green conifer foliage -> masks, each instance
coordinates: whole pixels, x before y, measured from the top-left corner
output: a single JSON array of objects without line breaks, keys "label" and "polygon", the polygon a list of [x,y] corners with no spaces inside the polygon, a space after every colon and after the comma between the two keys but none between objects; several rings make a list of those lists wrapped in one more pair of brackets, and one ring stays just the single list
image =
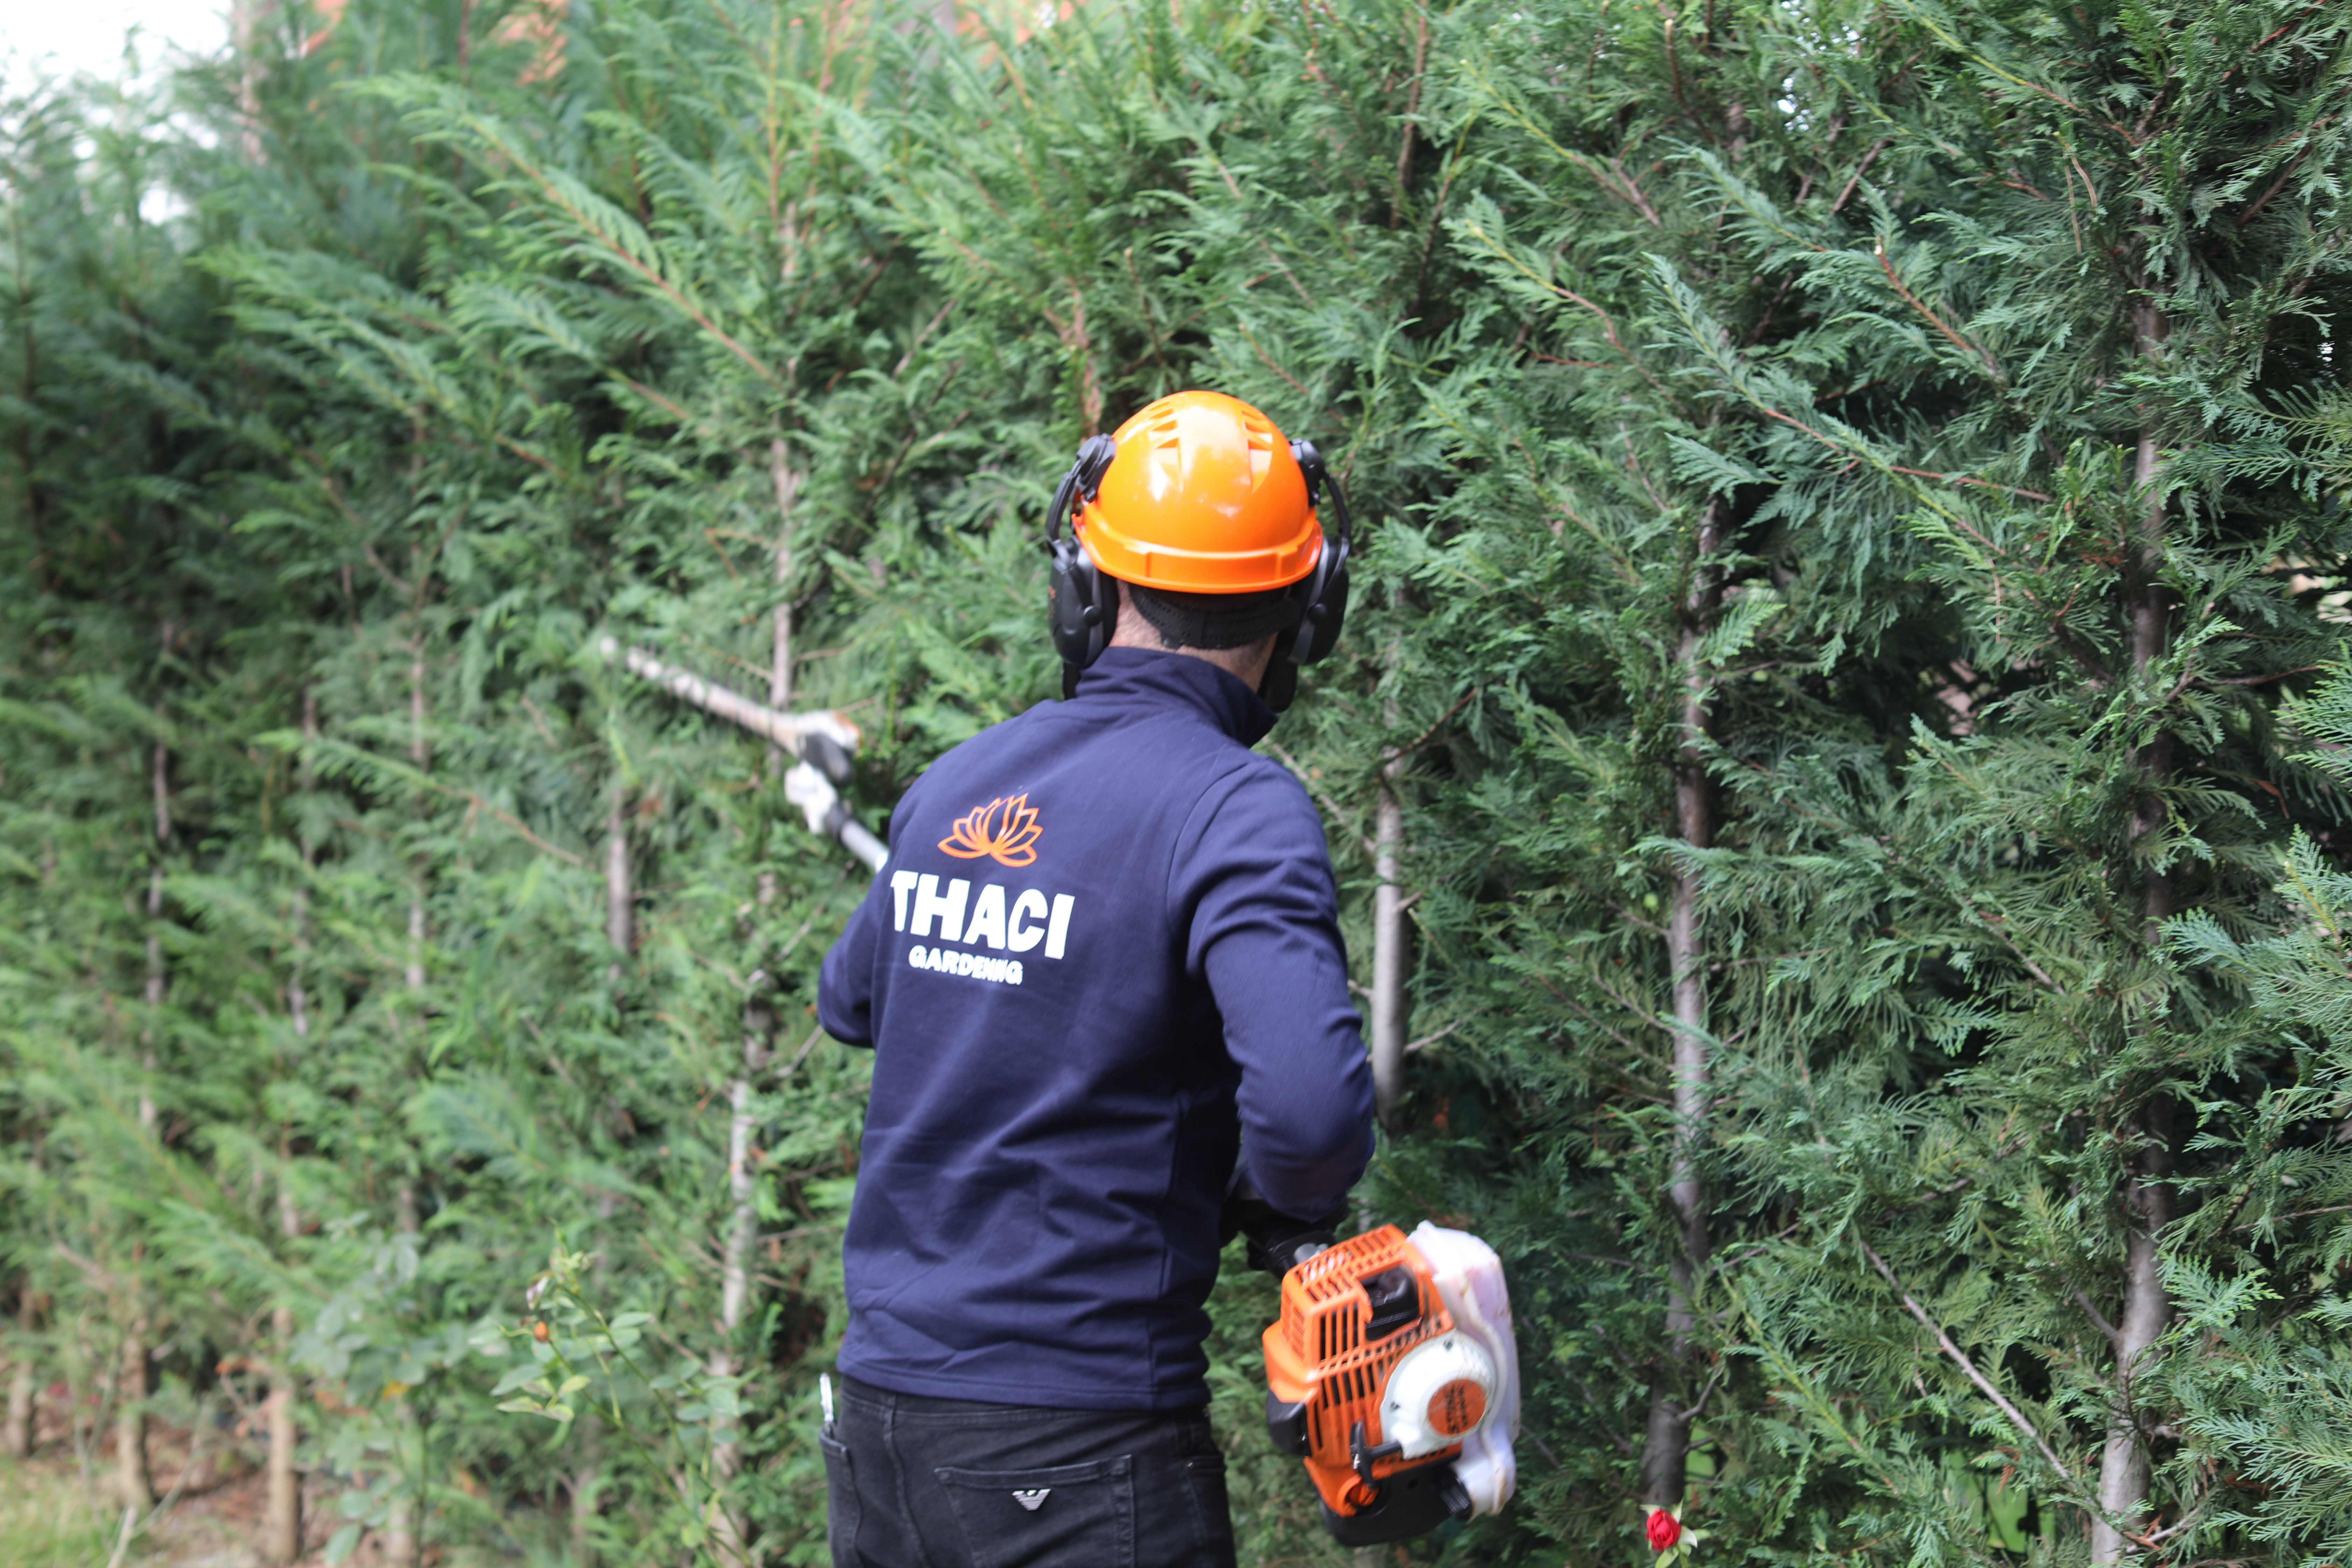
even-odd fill
[{"label": "green conifer foliage", "polygon": [[[1747,407],[1739,388],[1803,376],[1805,307],[1722,218],[1724,183],[1747,182],[1829,208],[1870,149],[1833,110],[1809,121],[1775,114],[1770,67],[1802,50],[1775,10],[1719,9],[1711,30],[1565,7],[1539,15],[1482,14],[1444,41],[1462,59],[1454,111],[1491,135],[1492,170],[1451,226],[1456,256],[1476,268],[1513,331],[1431,387],[1428,424],[1450,445],[1462,479],[1398,545],[1432,609],[1405,668],[1442,665],[1487,711],[1456,739],[1431,815],[1428,1002],[1465,1036],[1439,1125],[1478,1105],[1481,1068],[1513,1090],[1492,1107],[1536,1157],[1498,1164],[1478,1228],[1512,1235],[1528,1320],[1549,1352],[1538,1382],[1544,1438],[1527,1477],[1545,1526],[1590,1551],[1623,1551],[1645,1505],[1682,1507],[1697,1453],[1691,1526],[1781,1539],[1843,1511],[1834,1481],[1792,1493],[1727,1322],[1733,1264],[1789,1219],[1774,1184],[1730,1163],[1745,1085],[1785,1052],[1898,1062],[1916,1022],[1897,957],[1853,940],[1882,914],[1864,888],[1808,874],[1879,827],[1892,798],[1874,698],[1906,718],[1911,694],[1872,690],[1876,665],[1916,637],[1901,542],[1883,529],[1884,475],[1825,484],[1798,434]],[[1424,1186],[1495,1133],[1475,1124],[1435,1150],[1403,1154]],[[1586,61],[1571,93],[1525,59]]]},{"label": "green conifer foliage", "polygon": [[[374,890],[380,927],[430,868],[422,964],[368,987],[401,1057],[368,1052],[414,1084],[397,1143],[436,1210],[409,1286],[403,1262],[353,1300],[417,1325],[383,1383],[414,1404],[407,1367],[454,1378],[467,1350],[425,1351],[417,1329],[499,1316],[555,1230],[596,1251],[589,1279],[619,1304],[645,1304],[690,1336],[670,1347],[733,1376],[793,1360],[823,1331],[836,1233],[856,1058],[813,1057],[808,992],[823,936],[857,888],[838,858],[792,831],[763,749],[644,700],[593,653],[602,627],[786,701],[832,548],[859,547],[841,501],[879,439],[865,419],[828,426],[820,395],[837,387],[888,412],[864,367],[907,310],[891,258],[844,203],[811,89],[823,81],[850,95],[870,53],[855,17],[752,6],[723,15],[609,11],[569,36],[563,78],[544,87],[441,72],[374,79],[371,92],[459,173],[419,213],[454,243],[399,292],[320,286],[298,255],[255,253],[236,261],[251,324],[310,353],[323,408],[347,385],[366,395],[352,416],[408,427],[408,465],[323,477],[299,506],[331,550],[375,570],[345,661],[349,721],[302,752],[383,812],[383,833],[491,840],[463,855],[376,850],[353,891]],[[808,1460],[746,1477],[725,1510],[666,1498],[665,1460],[585,1423],[534,1468],[570,1492],[575,1547],[620,1554],[674,1508],[724,1557],[761,1523],[785,1542],[810,1530]],[[510,1467],[524,1433],[474,1402],[469,1378],[449,1390],[440,1414],[468,1469]],[[730,1433],[705,1419],[699,1465],[716,1480],[801,1436],[782,1426]],[[388,1405],[380,1442],[396,1450],[416,1415]],[[338,503],[373,484],[383,521]],[[469,1505],[434,1492],[424,1510],[462,1521]],[[583,116],[548,115],[550,90],[574,96]],[[734,1185],[730,1161],[784,1178]]]},{"label": "green conifer foliage", "polygon": [[11,1401],[25,1415],[47,1368],[99,1405],[81,1435],[116,1447],[110,1489],[142,1512],[155,1501],[145,1431],[158,1399],[186,1419],[188,1386],[159,1387],[158,1373],[207,1373],[204,1336],[221,1318],[200,1291],[201,1264],[151,1242],[173,1210],[240,1211],[233,1154],[216,1169],[202,1155],[211,1123],[249,1116],[266,1078],[242,1005],[250,979],[186,877],[214,834],[240,817],[246,762],[216,721],[268,683],[270,660],[229,652],[246,606],[268,616],[274,601],[269,580],[235,550],[212,477],[226,455],[218,433],[178,417],[173,400],[220,342],[217,291],[184,266],[177,235],[150,218],[150,199],[165,182],[161,104],[87,86],[37,85],[8,104],[8,256],[9,624],[7,1012],[12,1135],[7,1231],[18,1329],[48,1331],[12,1348],[26,1360]]},{"label": "green conifer foliage", "polygon": [[[2331,135],[2333,35],[2302,36],[2308,16],[2234,6],[1964,18],[1922,7],[1906,16],[1946,89],[1890,126],[1889,156],[1907,151],[1939,175],[1947,206],[1927,206],[1899,164],[1870,196],[1868,233],[1844,237],[1733,188],[1733,209],[1839,308],[1852,374],[1876,374],[1911,428],[1845,425],[1853,414],[1794,406],[1761,383],[1738,389],[1752,408],[1811,427],[1829,459],[1916,481],[1902,511],[1960,629],[1936,680],[1949,717],[1919,726],[1906,770],[1902,880],[1935,927],[1918,963],[1934,1038],[1959,1059],[1934,1093],[1853,1122],[1787,1090],[1777,1152],[1812,1163],[1808,1207],[1841,1216],[1742,1305],[1793,1378],[1802,1335],[1873,1362],[1891,1394],[1895,1352],[1934,1357],[1948,1389],[1919,1409],[1965,1415],[1983,1446],[1971,1463],[2032,1477],[2041,1533],[2057,1542],[2084,1532],[2093,1561],[2220,1545],[2219,1477],[2184,1454],[2161,1380],[2179,1352],[2167,1271],[2200,1266],[2160,1245],[2231,1181],[2231,1161],[2200,1132],[2257,1100],[2280,1058],[2240,1026],[2231,987],[2167,961],[2161,922],[2187,908],[2230,928],[2272,919],[2258,847],[2293,822],[2334,823],[2342,798],[2292,761],[2276,738],[2275,693],[2336,647],[2296,578],[2304,562],[2332,574],[2342,545],[2303,441],[2281,416],[2336,374],[2320,346],[2342,304],[2330,182],[2297,183],[2303,161],[2341,159]],[[1827,1381],[1811,1379],[1817,1443],[1852,1447]],[[1880,1483],[1899,1498],[1913,1486],[1890,1448]],[[1931,1537],[1926,1509],[1906,1498],[1913,1541]],[[1819,1127],[1820,1156],[1792,1131]]]},{"label": "green conifer foliage", "polygon": [[[2126,1237],[2170,1192],[2131,1118],[2161,1107],[2154,1082],[2122,1066],[2152,1029],[2107,992],[2108,978],[2146,968],[2172,878],[2150,883],[2153,839],[2196,806],[2223,870],[2266,830],[2242,780],[2298,778],[2267,739],[2270,683],[2326,656],[2333,641],[2291,602],[2294,563],[2332,570],[2331,530],[2279,415],[2315,374],[2325,218],[2259,226],[2288,191],[2281,132],[2322,125],[2333,82],[2315,62],[2278,63],[2276,79],[2247,90],[2293,105],[2259,131],[2202,108],[2177,129],[2159,117],[2130,135],[2164,132],[2146,152],[2128,134],[2095,178],[2154,188],[2112,208],[2103,250],[2074,235],[2089,219],[2038,188],[2017,106],[2053,100],[2011,86],[1958,41],[1952,17],[1717,9],[1706,30],[1594,12],[1494,19],[1492,55],[1469,57],[1465,82],[1523,136],[1520,191],[1458,224],[1467,253],[1538,320],[1583,324],[1568,351],[1524,346],[1444,413],[1474,434],[1475,500],[1445,559],[1480,568],[1475,615],[1448,629],[1498,627],[1480,663],[1510,659],[1559,604],[1606,605],[1612,576],[1654,598],[1587,623],[1586,668],[1624,670],[1625,738],[1601,752],[1608,704],[1556,718],[1563,699],[1538,687],[1529,735],[1570,766],[1560,784],[1505,795],[1549,866],[1501,889],[1491,827],[1467,833],[1482,896],[1455,918],[1484,938],[1463,978],[1511,953],[1486,1032],[1534,1026],[1508,1058],[1545,1087],[1530,1098],[1576,1128],[1597,1096],[1585,1077],[1645,1060],[1656,1097],[1685,1065],[1662,1059],[1692,1016],[1675,947],[1683,886],[1647,886],[1640,905],[1601,882],[1591,904],[1548,910],[1581,881],[1561,852],[1580,828],[1621,887],[1644,848],[1697,877],[1714,1084],[1700,1145],[1727,1157],[1703,1186],[1720,1231],[1748,1226],[1710,1316],[1721,1365],[1673,1353],[1691,1348],[1676,1249],[1661,1233],[1689,1222],[1674,1140],[1689,1140],[1688,1101],[1644,1141],[1649,1163],[1615,1203],[1592,1202],[1594,1170],[1622,1150],[1604,1145],[1554,1169],[1640,1281],[1618,1226],[1649,1208],[1651,1241],[1666,1275],[1604,1318],[1587,1302],[1609,1298],[1570,1283],[1572,1333],[1615,1363],[1578,1366],[1573,1394],[1605,1412],[1656,1379],[1637,1319],[1666,1298],[1666,1363],[1719,1400],[1694,1519],[1790,1550],[1883,1526],[1907,1552],[1980,1553],[2026,1543],[1951,1462],[2038,1469],[2044,1531],[2112,1555],[2145,1495],[2146,1431],[2111,1352],[2045,1342],[2021,1391],[2003,1376],[2003,1350],[2028,1339],[2093,1279],[2145,1341],[2163,1330],[2154,1245]],[[2026,998],[2046,968],[2033,944],[2066,930],[2114,944],[2080,1003],[2105,1011],[2108,1061],[2126,1076],[2068,1081],[2041,1122],[2104,1114],[2112,1131],[2090,1141],[2108,1164],[2085,1195],[2080,1155],[2061,1155],[2075,1207],[2016,1197],[2064,1281],[2011,1281],[2005,1252],[1967,1247],[1958,1225],[1985,1226],[1990,1173],[2018,1170],[2025,1060],[2002,1049],[2049,1015]],[[2147,280],[2111,258],[2143,244],[2162,158],[2197,145],[2189,167],[2266,170],[2247,205],[2210,222],[2225,267],[2190,246],[2165,266],[2221,270],[2184,285],[2213,304],[2215,362],[2183,374],[2231,388],[2229,414],[2150,431],[2132,291]],[[2132,669],[2135,626],[2151,670],[2129,689],[2211,727],[2200,739],[2217,752],[2242,735],[2261,761],[2175,787],[2153,734],[2041,707],[2065,687],[2049,674],[2105,605],[2110,668]],[[1944,563],[1982,542],[1988,516],[2017,520],[2000,549],[2050,539],[2050,509],[2067,521],[2097,499],[2108,544],[2047,599],[2051,640],[2020,650],[2012,625],[2025,612],[1981,551],[1978,575]],[[2122,770],[2087,797],[2118,814],[2041,864],[2051,829],[1992,861],[2058,793],[2046,773],[1958,818],[1958,764],[1926,759],[1997,751],[2045,767]],[[1643,531],[1510,616],[1495,616],[1505,509],[1540,496],[1563,547],[1607,540],[1620,506]],[[2192,469],[2203,476],[2191,515],[2244,515],[2201,586],[2165,579],[2146,542],[2149,479]],[[2177,19],[2185,42],[2148,95],[2203,106],[2284,12],[2241,39],[2238,14]],[[1706,856],[1671,744],[1699,732],[1715,847]],[[1656,1425],[1581,1465],[1603,1489],[1640,1448],[1646,1487],[1660,1487]],[[2263,629],[2218,655],[2202,627],[2172,626],[2181,603]],[[1708,495],[1728,507],[1726,545],[1682,546],[1683,575],[1661,580],[1659,542],[1707,540]],[[1978,901],[2047,875],[2049,903],[2023,910]],[[2079,1071],[2086,1021],[2037,1044]],[[1706,687],[1702,720],[1661,711],[1670,694]],[[1547,405],[1533,397],[1546,359],[1570,363]],[[2185,1501],[2141,1530],[2197,1528]],[[2134,908],[2084,921],[2088,889]],[[2298,807],[2332,816],[2332,795],[2305,785]],[[1543,430],[1555,468],[1515,452]],[[1947,1077],[1936,1046],[1984,1064]],[[1521,927],[1497,944],[1477,908]],[[1619,827],[1594,807],[1623,799],[1633,820]],[[1972,1447],[1952,1416],[1966,1411],[1989,1447]],[[2073,466],[2103,441],[2102,479]],[[1876,1143],[1904,1173],[1869,1175]],[[1903,591],[1902,576],[1924,574],[1934,598]],[[1921,1269],[1956,1295],[1943,1301],[1916,1282]],[[1951,1386],[1919,1382],[1922,1352]],[[1577,94],[1557,61],[1581,56]],[[2153,809],[2158,791],[2180,786],[2179,805]]]},{"label": "green conifer foliage", "polygon": [[[1349,636],[1269,742],[1324,809],[1383,1089],[1385,1135],[1358,1218],[1466,1225],[1506,1256],[1529,1383],[1517,1505],[1402,1551],[1410,1562],[1648,1562],[1647,1509],[1679,1508],[1694,1560],[2303,1562],[2346,1550],[2344,824],[2343,520],[2343,16],[2285,0],[2149,6],[1360,0],[1287,6],[1097,0],[1066,15],[741,0],[410,6],[246,10],[239,53],[145,100],[80,85],[9,100],[0,297],[0,1300],[11,1393],[67,1380],[76,1438],[136,1500],[142,1422],[280,1432],[330,1498],[311,1538],[408,1563],[498,1549],[572,1561],[824,1562],[814,1387],[841,1326],[838,1258],[866,1065],[814,1029],[814,966],[865,879],[785,798],[782,757],[607,660],[605,636],[781,708],[837,707],[864,732],[851,804],[873,822],[945,747],[1053,693],[1036,522],[1076,440],[1184,385],[1232,389],[1331,458],[1361,530]],[[1233,1268],[1213,1300],[1213,1393],[1246,1563],[1337,1562],[1296,1465],[1255,1435],[1270,1284]]]}]

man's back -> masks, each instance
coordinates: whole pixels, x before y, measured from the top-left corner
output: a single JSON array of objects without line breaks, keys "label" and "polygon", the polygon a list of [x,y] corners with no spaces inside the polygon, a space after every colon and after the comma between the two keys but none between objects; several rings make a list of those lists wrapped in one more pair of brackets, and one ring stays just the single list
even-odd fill
[{"label": "man's back", "polygon": [[833,1035],[878,1050],[845,1259],[852,1320],[839,1364],[856,1379],[906,1394],[1071,1409],[1174,1409],[1205,1400],[1202,1304],[1216,1272],[1217,1212],[1246,1125],[1252,1175],[1269,1200],[1295,1214],[1315,1214],[1345,1194],[1369,1154],[1370,1082],[1349,1001],[1327,852],[1310,801],[1286,772],[1247,750],[1273,720],[1253,691],[1221,668],[1181,655],[1113,648],[1086,672],[1074,700],[1042,706],[958,746],[919,780],[893,816],[891,862],[824,966],[820,1016]]}]

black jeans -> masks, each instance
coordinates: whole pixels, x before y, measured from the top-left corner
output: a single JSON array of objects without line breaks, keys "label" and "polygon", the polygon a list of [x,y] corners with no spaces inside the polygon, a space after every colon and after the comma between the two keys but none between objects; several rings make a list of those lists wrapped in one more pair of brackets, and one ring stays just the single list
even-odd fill
[{"label": "black jeans", "polygon": [[1102,1412],[1023,1407],[904,1395],[844,1378],[835,1428],[821,1438],[828,1480],[828,1531],[834,1568],[1233,1568],[1235,1560],[1223,1461],[1202,1412]]}]

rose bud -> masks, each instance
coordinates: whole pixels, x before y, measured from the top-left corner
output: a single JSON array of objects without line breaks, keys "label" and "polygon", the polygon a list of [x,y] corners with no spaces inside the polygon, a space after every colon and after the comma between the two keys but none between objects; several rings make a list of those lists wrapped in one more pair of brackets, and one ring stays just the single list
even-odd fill
[{"label": "rose bud", "polygon": [[1679,1540],[1681,1531],[1679,1522],[1673,1514],[1664,1510],[1653,1510],[1647,1519],[1646,1531],[1648,1541],[1654,1550],[1662,1552],[1675,1546]]}]

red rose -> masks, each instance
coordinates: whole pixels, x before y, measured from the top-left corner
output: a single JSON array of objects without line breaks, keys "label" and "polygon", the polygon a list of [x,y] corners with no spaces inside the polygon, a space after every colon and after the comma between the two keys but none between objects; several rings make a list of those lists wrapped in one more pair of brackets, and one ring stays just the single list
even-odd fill
[{"label": "red rose", "polygon": [[1673,1514],[1664,1510],[1653,1510],[1647,1519],[1646,1531],[1648,1541],[1654,1550],[1662,1552],[1675,1546],[1679,1539],[1681,1531],[1679,1523]]}]

